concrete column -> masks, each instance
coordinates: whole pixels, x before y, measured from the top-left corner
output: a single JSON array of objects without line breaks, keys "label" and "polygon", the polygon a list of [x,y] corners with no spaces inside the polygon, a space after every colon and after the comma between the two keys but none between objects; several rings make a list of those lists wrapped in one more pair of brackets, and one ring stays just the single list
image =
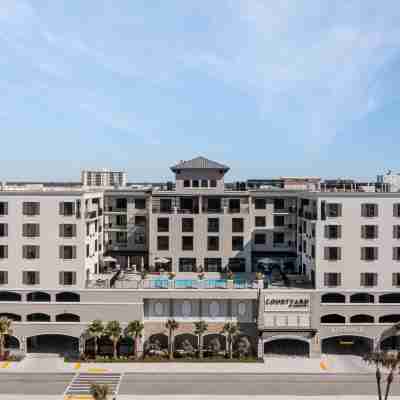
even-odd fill
[{"label": "concrete column", "polygon": [[264,342],[262,338],[263,337],[259,337],[258,339],[257,348],[257,358],[260,360],[264,358]]},{"label": "concrete column", "polygon": [[310,340],[309,344],[310,348],[310,358],[319,358],[321,355],[321,342],[320,338],[319,333],[315,333],[317,334],[311,339]]},{"label": "concrete column", "polygon": [[85,352],[85,348],[86,340],[84,336],[82,334],[79,338],[79,352],[80,354],[84,354]]},{"label": "concrete column", "polygon": [[20,346],[20,351],[24,353],[28,352],[27,351],[27,338],[24,336],[23,336],[19,338]]}]

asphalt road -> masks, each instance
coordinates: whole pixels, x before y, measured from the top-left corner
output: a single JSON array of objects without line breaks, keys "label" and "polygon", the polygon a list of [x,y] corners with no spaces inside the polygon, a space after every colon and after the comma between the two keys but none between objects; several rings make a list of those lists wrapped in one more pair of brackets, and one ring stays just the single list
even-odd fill
[{"label": "asphalt road", "polygon": [[[119,394],[157,395],[162,394],[167,395],[184,394],[213,395],[301,395],[305,396],[322,395],[376,395],[376,389],[375,378],[373,374],[352,375],[326,374],[315,375],[303,374],[241,374],[152,374],[130,373],[124,375]],[[53,395],[62,394],[72,378],[74,374],[55,374],[9,373],[0,373],[0,394],[32,394]],[[400,384],[397,377],[392,389],[392,395],[400,395]]]}]

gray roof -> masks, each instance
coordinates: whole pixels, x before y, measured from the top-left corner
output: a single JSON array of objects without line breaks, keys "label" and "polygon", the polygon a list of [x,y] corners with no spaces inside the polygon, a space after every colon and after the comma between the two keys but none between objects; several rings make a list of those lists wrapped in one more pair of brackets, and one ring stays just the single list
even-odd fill
[{"label": "gray roof", "polygon": [[220,169],[226,172],[229,170],[229,167],[225,165],[219,163],[208,159],[204,157],[199,156],[191,160],[186,161],[182,161],[176,165],[171,167],[171,170],[174,172],[179,169]]}]

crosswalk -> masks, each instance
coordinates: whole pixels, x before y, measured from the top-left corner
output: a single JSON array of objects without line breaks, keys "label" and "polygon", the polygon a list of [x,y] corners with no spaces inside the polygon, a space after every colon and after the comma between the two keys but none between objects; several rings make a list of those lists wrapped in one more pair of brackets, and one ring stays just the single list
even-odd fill
[{"label": "crosswalk", "polygon": [[110,388],[110,397],[112,398],[117,395],[122,378],[122,373],[109,373],[97,372],[95,373],[77,373],[74,377],[69,385],[65,391],[64,396],[64,400],[87,399],[92,399],[90,393],[90,389],[92,384],[107,384]]}]

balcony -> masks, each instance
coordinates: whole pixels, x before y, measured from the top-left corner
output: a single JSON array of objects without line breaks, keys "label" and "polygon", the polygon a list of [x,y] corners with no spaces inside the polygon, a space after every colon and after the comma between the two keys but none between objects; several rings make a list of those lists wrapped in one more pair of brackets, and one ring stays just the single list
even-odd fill
[{"label": "balcony", "polygon": [[121,225],[110,223],[107,225],[106,223],[105,228],[105,230],[108,231],[126,231],[128,230],[127,225]]},{"label": "balcony", "polygon": [[86,211],[85,214],[85,219],[92,219],[97,218],[97,211]]},{"label": "balcony", "polygon": [[177,213],[180,214],[197,214],[199,213],[199,209],[198,207],[194,207],[192,208],[181,208],[177,209]]},{"label": "balcony", "polygon": [[290,206],[283,208],[275,208],[273,211],[274,214],[291,214],[296,213],[296,207]]},{"label": "balcony", "polygon": [[218,208],[215,208],[203,207],[202,210],[203,213],[214,214],[220,214],[224,212],[224,209],[222,207]]},{"label": "balcony", "polygon": [[172,214],[174,213],[174,209],[173,207],[169,208],[167,208],[153,207],[152,209],[152,213],[155,214]]},{"label": "balcony", "polygon": [[110,214],[121,214],[127,213],[127,208],[120,208],[109,206],[104,211],[104,213],[105,215]]}]

